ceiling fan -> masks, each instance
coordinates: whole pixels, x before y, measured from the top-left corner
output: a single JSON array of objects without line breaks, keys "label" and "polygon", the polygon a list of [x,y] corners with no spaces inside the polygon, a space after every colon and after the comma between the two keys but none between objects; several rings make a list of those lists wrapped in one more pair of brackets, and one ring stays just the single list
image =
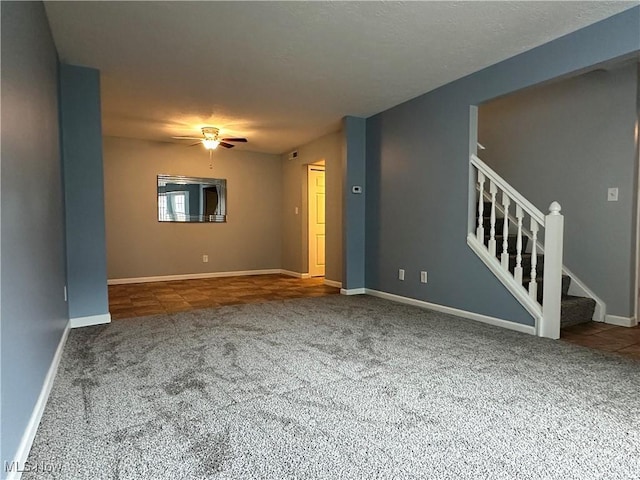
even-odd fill
[{"label": "ceiling fan", "polygon": [[203,137],[177,136],[172,137],[173,139],[188,140],[199,140],[199,141],[189,146],[194,146],[202,144],[208,150],[216,149],[219,145],[225,148],[232,148],[236,145],[228,142],[245,143],[249,141],[245,138],[239,137],[229,137],[219,138],[219,129],[215,127],[203,127],[202,130]]}]

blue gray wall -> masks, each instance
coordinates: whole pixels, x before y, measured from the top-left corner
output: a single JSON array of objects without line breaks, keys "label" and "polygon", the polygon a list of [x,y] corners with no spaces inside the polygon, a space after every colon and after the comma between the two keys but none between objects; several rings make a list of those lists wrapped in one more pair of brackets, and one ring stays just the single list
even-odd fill
[{"label": "blue gray wall", "polygon": [[[343,240],[344,260],[343,264],[342,289],[360,289],[365,287],[365,224],[366,188],[366,119],[348,116],[343,119],[344,144],[343,151]],[[353,193],[352,189],[355,185],[361,187],[361,193]]]},{"label": "blue gray wall", "polygon": [[[366,287],[532,325],[532,318],[507,292],[467,246],[470,106],[583,69],[602,62],[640,50],[640,7],[635,7],[620,14],[490,67],[367,119]],[[429,271],[429,284],[420,284],[419,270]],[[406,268],[405,282],[397,280],[397,268]]]},{"label": "blue gray wall", "polygon": [[60,95],[66,213],[67,267],[69,314],[71,318],[108,314],[108,301],[106,259],[105,221],[100,92],[99,71],[90,68],[62,64],[60,68]]},{"label": "blue gray wall", "polygon": [[[478,155],[541,210],[545,212],[551,201],[559,201],[565,218],[564,248],[564,264],[606,303],[608,314],[629,317],[634,316],[635,250],[635,211],[637,186],[635,125],[637,120],[638,62],[637,57],[630,63],[609,67],[504,97],[480,106],[478,124],[479,141],[487,148]],[[607,202],[607,187],[619,187],[619,202]]]},{"label": "blue gray wall", "polygon": [[4,476],[4,462],[13,460],[68,320],[67,309],[63,294],[65,282],[63,196],[59,141],[57,86],[57,57],[42,3],[22,2],[1,2],[1,117],[2,121],[1,140],[2,175],[1,180],[1,348],[1,446],[0,459]]}]

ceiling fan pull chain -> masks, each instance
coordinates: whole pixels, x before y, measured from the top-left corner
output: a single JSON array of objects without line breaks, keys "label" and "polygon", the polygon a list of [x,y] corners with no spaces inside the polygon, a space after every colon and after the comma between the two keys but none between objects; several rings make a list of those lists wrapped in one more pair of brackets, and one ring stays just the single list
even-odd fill
[{"label": "ceiling fan pull chain", "polygon": [[212,150],[209,150],[209,154],[210,160],[209,168],[211,169],[213,168],[212,163]]}]

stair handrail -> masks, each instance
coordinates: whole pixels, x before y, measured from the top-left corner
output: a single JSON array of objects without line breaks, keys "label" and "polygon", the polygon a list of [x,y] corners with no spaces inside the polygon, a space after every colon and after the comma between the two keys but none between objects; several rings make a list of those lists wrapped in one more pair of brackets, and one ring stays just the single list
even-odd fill
[{"label": "stair handrail", "polygon": [[517,203],[532,217],[536,219],[541,225],[544,225],[545,214],[536,207],[507,182],[490,167],[474,154],[471,154],[471,163],[484,173],[484,175],[494,181],[501,190],[505,192]]},{"label": "stair handrail", "polygon": [[[560,334],[560,319],[564,217],[560,214],[561,208],[557,202],[552,202],[549,208],[549,214],[544,214],[476,155],[471,154],[469,163],[475,168],[476,188],[478,192],[476,218],[477,227],[475,233],[471,230],[467,237],[467,243],[514,296],[536,319],[536,331],[539,336],[557,339]],[[529,216],[532,235],[531,270],[527,288],[523,284],[523,273],[522,262],[523,244],[522,237],[524,226],[525,213]],[[543,281],[543,304],[538,303],[537,264],[537,235],[540,227],[544,228],[544,243],[545,247]],[[508,238],[510,234],[510,222],[517,228],[516,243],[516,263],[513,273],[509,268]],[[490,229],[488,241],[485,245],[484,218],[485,194],[490,200]],[[497,194],[502,192],[502,204],[505,216],[501,221],[502,225],[498,225],[496,216]],[[512,200],[515,205],[516,215],[516,222],[510,219],[508,210]],[[502,249],[499,261],[496,254],[497,246],[496,236],[502,236]],[[484,186],[488,178],[489,182],[488,196]],[[496,235],[496,227],[502,227],[502,234]]]}]

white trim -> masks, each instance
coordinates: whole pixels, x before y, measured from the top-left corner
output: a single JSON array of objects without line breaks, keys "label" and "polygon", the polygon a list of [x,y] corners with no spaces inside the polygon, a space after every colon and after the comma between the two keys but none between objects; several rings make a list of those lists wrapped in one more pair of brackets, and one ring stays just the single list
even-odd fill
[{"label": "white trim", "polygon": [[89,316],[72,318],[69,320],[69,324],[70,328],[77,328],[96,325],[103,324],[107,324],[111,322],[111,315],[108,313],[104,314]]},{"label": "white trim", "polygon": [[519,302],[534,318],[537,326],[542,316],[542,308],[540,304],[531,298],[525,288],[515,280],[511,274],[505,270],[495,256],[490,255],[488,251],[477,239],[474,234],[469,233],[467,237],[467,244],[477,255]]},{"label": "white trim", "polygon": [[592,320],[598,322],[604,322],[606,318],[606,305],[602,299],[601,299],[590,289],[571,271],[563,265],[563,274],[568,275],[571,279],[568,294],[575,296],[592,298],[596,303]]},{"label": "white trim", "polygon": [[396,302],[415,306],[461,317],[504,328],[532,335],[536,335],[536,328],[533,326],[525,325],[510,321],[446,306],[384,292],[370,289],[365,289],[367,294],[373,296]]},{"label": "white trim", "polygon": [[[70,322],[68,322],[63,332],[57,348],[54,355],[37,400],[26,428],[21,439],[19,446],[14,458],[14,465],[23,466],[26,462],[48,399],[53,385],[70,328]],[[22,472],[13,471],[7,473],[6,480],[20,480]],[[2,467],[4,470],[4,462]]]},{"label": "white trim", "polygon": [[543,226],[545,225],[545,214],[542,212],[517,191],[499,175],[487,165],[476,155],[472,154],[470,157],[470,162],[474,165],[495,183],[496,183],[501,190],[507,193],[510,198],[517,204],[518,204],[533,218],[540,224]]},{"label": "white trim", "polygon": [[[468,184],[468,231],[473,232],[475,231],[478,219],[477,218],[477,206],[478,208],[475,192],[478,190],[477,185],[477,169],[469,161]],[[469,156],[476,155],[477,157],[478,149],[478,107],[470,104],[469,131]]]},{"label": "white trim", "polygon": [[157,282],[177,280],[184,280],[210,278],[241,276],[273,274],[283,274],[293,276],[300,278],[310,278],[306,275],[279,269],[265,269],[263,270],[233,271],[223,272],[212,272],[158,276],[140,277],[124,278],[110,279],[107,281],[108,285],[114,285],[140,283]]},{"label": "white trim", "polygon": [[367,293],[365,288],[347,289],[341,288],[340,293],[343,295],[358,295],[365,294]]},{"label": "white trim", "polygon": [[306,248],[307,252],[308,268],[312,276],[325,276],[325,265],[319,266],[313,261],[317,259],[317,249],[313,248],[312,241],[312,237],[316,223],[312,223],[312,218],[317,218],[317,212],[312,215],[311,209],[312,207],[312,198],[315,197],[318,189],[316,184],[312,189],[311,175],[311,171],[322,172],[324,177],[326,169],[324,165],[308,164],[306,173],[307,191],[307,243]]},{"label": "white trim", "polygon": [[[636,187],[635,195],[636,197],[636,227],[635,236],[636,240],[635,245],[635,276],[633,280],[633,303],[635,319],[637,325],[637,319],[640,318],[639,304],[640,288],[640,193]],[[636,167],[636,181],[640,182],[640,149],[636,148],[637,157],[634,162]],[[639,128],[640,128],[637,121],[635,133],[636,139],[636,145],[638,142]],[[640,183],[635,184],[640,186]]]},{"label": "white trim", "polygon": [[330,280],[325,278],[324,281],[324,285],[330,286],[333,287],[340,288],[342,287],[342,283],[338,281]]},{"label": "white trim", "polygon": [[606,315],[604,321],[605,323],[625,327],[635,327],[638,323],[636,317],[625,317],[613,315]]},{"label": "white trim", "polygon": [[311,275],[308,273],[302,273],[281,269],[275,271],[275,273],[279,273],[285,275],[294,277],[298,278],[307,279],[311,278]]}]

